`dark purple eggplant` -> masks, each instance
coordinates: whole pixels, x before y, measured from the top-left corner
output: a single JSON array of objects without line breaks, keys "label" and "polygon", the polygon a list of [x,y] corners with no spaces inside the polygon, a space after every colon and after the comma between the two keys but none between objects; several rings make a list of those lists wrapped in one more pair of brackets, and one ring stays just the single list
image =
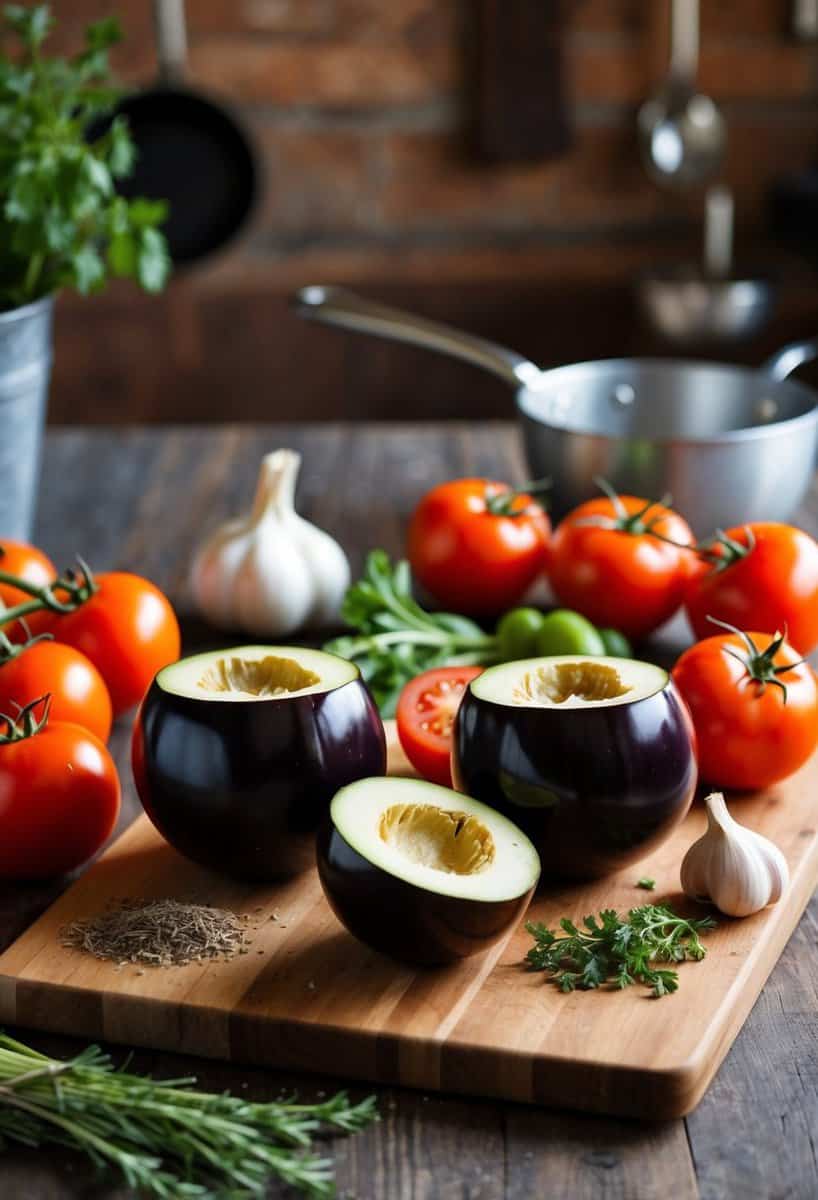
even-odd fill
[{"label": "dark purple eggplant", "polygon": [[682,820],[692,801],[697,778],[694,732],[688,710],[666,672],[654,665],[621,659],[565,656],[510,663],[486,670],[466,688],[454,729],[453,772],[456,787],[504,813],[527,833],[540,853],[544,878],[598,878],[647,855]]},{"label": "dark purple eggplant", "polygon": [[317,839],[317,861],[320,880],[333,911],[353,935],[372,948],[406,962],[423,965],[446,964],[485,950],[517,924],[528,906],[540,872],[536,851],[524,834],[498,813],[451,790],[417,780],[392,778],[363,780],[342,790],[335,798]]},{"label": "dark purple eggplant", "polygon": [[345,660],[319,651],[287,647],[241,647],[187,658],[160,671],[145,697],[134,728],[133,765],[137,789],[145,811],[166,840],[189,859],[243,880],[262,881],[288,877],[310,868],[315,862],[315,834],[337,790],[359,778],[386,773],[385,733],[378,711],[356,668]]}]

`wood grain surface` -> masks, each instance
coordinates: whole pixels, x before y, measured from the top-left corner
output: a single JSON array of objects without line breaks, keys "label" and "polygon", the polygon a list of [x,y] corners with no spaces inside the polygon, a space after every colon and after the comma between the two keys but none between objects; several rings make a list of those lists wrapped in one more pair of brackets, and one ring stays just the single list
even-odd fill
[{"label": "wood grain surface", "polygon": [[[0,1023],[281,1068],[319,1070],[328,1063],[333,1074],[371,1081],[646,1118],[682,1117],[698,1103],[818,883],[818,829],[813,815],[818,776],[817,758],[776,789],[738,799],[732,807],[740,820],[781,846],[790,864],[791,884],[780,903],[744,921],[723,920],[707,939],[707,960],[680,968],[681,988],[658,1003],[643,989],[565,994],[522,966],[531,939],[523,924],[489,951],[443,969],[416,969],[371,951],[346,932],[329,909],[314,870],[274,887],[245,887],[185,861],[142,816],[0,959]],[[103,961],[60,945],[60,928],[110,908],[123,898],[170,898],[238,911],[248,924],[250,945],[231,961],[152,970]],[[554,928],[564,915],[576,921],[611,906],[622,912],[647,900],[636,882],[644,873],[657,881],[652,897],[685,909],[677,878],[681,858],[706,825],[698,804],[653,855],[609,878],[580,886],[553,886],[535,896],[527,916]],[[397,771],[407,774],[405,759],[398,753]],[[394,724],[389,722],[389,741],[396,747]]]},{"label": "wood grain surface", "polygon": [[[330,1140],[340,1194],[346,1200],[607,1200],[733,1200],[813,1200],[818,1193],[818,1073],[815,1030],[818,1007],[818,901],[813,899],[713,1083],[694,1112],[684,1120],[640,1122],[488,1100],[470,1100],[412,1089],[376,1088],[382,1121],[353,1140]],[[212,634],[192,618],[186,584],[187,562],[200,533],[248,501],[261,454],[287,444],[305,454],[301,493],[303,510],[342,539],[357,570],[367,547],[380,544],[394,554],[402,549],[404,522],[423,488],[446,476],[486,473],[522,482],[526,472],[513,426],[449,424],[432,428],[415,426],[312,427],[276,426],[61,432],[49,436],[37,540],[62,563],[80,549],[100,568],[127,567],[148,573],[167,589],[182,614],[187,650],[212,645]],[[124,1200],[126,1189],[100,1185],[92,1168],[69,1152],[10,1148],[0,1158],[0,1196],[23,1200]],[[204,1088],[239,1090],[250,1098],[270,1098],[294,1086],[305,1100],[336,1087],[336,1080],[171,1053],[135,1052],[132,1066],[165,1077],[195,1074]],[[64,890],[67,880],[40,885],[0,886],[0,946],[9,944]],[[128,723],[121,721],[111,742],[124,782],[123,829],[138,811],[127,767]],[[73,1037],[26,1034],[41,1049],[65,1056],[84,1044]],[[818,534],[818,487],[814,487],[798,522]],[[685,982],[690,996],[698,965],[690,965]],[[288,1190],[273,1185],[269,1196],[283,1200]]]}]

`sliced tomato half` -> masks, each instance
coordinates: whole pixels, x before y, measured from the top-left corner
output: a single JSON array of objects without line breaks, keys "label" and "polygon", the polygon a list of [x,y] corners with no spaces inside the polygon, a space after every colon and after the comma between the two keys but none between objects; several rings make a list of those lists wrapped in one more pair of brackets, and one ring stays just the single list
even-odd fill
[{"label": "sliced tomato half", "polygon": [[450,759],[454,719],[467,684],[481,673],[482,668],[474,666],[454,666],[434,669],[424,672],[406,684],[399,698],[396,715],[398,734],[403,749],[412,766],[427,780],[448,787],[452,786]]}]

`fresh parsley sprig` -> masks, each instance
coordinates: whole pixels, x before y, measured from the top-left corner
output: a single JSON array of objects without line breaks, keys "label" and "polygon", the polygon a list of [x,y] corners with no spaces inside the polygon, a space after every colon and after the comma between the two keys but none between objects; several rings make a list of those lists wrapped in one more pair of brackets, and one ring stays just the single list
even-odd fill
[{"label": "fresh parsley sprig", "polygon": [[408,681],[421,672],[435,667],[455,665],[487,665],[499,660],[497,640],[467,618],[456,614],[427,612],[413,599],[411,571],[408,562],[400,561],[393,565],[385,551],[376,548],[367,557],[363,577],[347,591],[341,610],[343,620],[357,631],[357,636],[342,636],[327,643],[323,649],[356,662],[384,716],[392,716],[401,690]]},{"label": "fresh parsley sprig", "polygon": [[569,917],[560,920],[561,936],[540,923],[527,923],[526,928],[536,941],[526,956],[526,967],[532,971],[547,971],[561,991],[595,989],[610,981],[613,987],[624,988],[638,982],[648,986],[656,998],[676,991],[678,987],[678,972],[672,969],[656,967],[655,963],[703,959],[707,951],[699,937],[700,932],[714,927],[716,923],[711,917],[688,919],[678,916],[668,905],[645,905],[631,909],[623,921],[614,909],[602,910],[598,916],[586,916],[580,928]]},{"label": "fresh parsley sprig", "polygon": [[87,26],[84,47],[71,57],[47,57],[42,48],[55,23],[49,5],[12,5],[2,8],[3,32],[17,41],[12,53],[0,50],[0,307],[16,307],[70,285],[85,294],[101,288],[109,274],[136,279],[148,292],[162,289],[171,265],[160,225],[167,213],[163,202],[138,198],[129,201],[115,193],[115,180],[130,173],[136,155],[126,121],[119,115],[91,142],[89,132],[97,120],[113,110],[121,94],[111,83],[108,50],[121,38],[117,21],[110,17]]}]

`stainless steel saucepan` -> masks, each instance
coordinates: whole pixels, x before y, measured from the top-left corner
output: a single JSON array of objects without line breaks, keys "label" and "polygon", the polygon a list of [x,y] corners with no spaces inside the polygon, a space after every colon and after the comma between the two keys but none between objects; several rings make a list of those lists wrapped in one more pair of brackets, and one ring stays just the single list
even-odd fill
[{"label": "stainless steel saucepan", "polygon": [[786,520],[796,511],[813,479],[818,445],[818,392],[787,378],[800,364],[818,356],[818,339],[785,347],[758,369],[681,359],[626,358],[585,362],[544,370],[513,351],[438,323],[373,303],[340,288],[314,285],[302,289],[293,300],[297,311],[308,319],[430,348],[487,369],[513,386],[531,474],[553,480],[552,509],[556,518],[597,492],[595,477],[603,477],[620,491],[657,499],[668,491],[698,536],[751,520]]}]

